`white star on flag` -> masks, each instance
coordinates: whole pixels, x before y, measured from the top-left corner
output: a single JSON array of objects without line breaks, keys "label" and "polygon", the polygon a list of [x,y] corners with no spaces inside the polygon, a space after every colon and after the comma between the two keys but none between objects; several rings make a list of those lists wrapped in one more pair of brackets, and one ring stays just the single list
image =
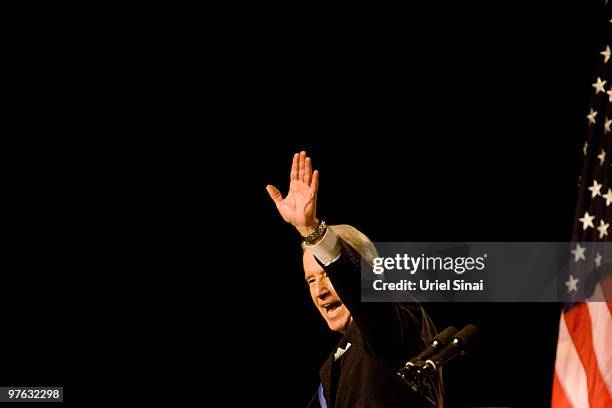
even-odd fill
[{"label": "white star on flag", "polygon": [[609,96],[609,102],[612,102],[612,89],[610,89],[610,90],[606,92]]},{"label": "white star on flag", "polygon": [[604,149],[602,148],[601,152],[597,157],[600,161],[600,165],[603,165],[605,161],[606,153]]},{"label": "white star on flag", "polygon": [[603,256],[602,258],[602,255],[598,252],[597,251],[597,256],[595,258],[595,263],[598,268],[601,266]]},{"label": "white star on flag", "polygon": [[588,143],[586,140],[583,146],[583,153],[586,157],[588,148]]},{"label": "white star on flag", "polygon": [[590,108],[590,112],[587,116],[588,119],[590,124],[595,124],[596,122],[595,118],[598,112]]},{"label": "white star on flag", "polygon": [[607,115],[605,118],[604,126],[605,130],[605,133],[609,133],[612,132],[611,127],[612,123],[612,119],[608,119]]},{"label": "white star on flag", "polygon": [[570,252],[574,255],[574,261],[576,262],[580,260],[581,259],[586,260],[585,256],[584,255],[586,248],[587,247],[581,247],[578,243],[576,247],[576,248]]},{"label": "white star on flag", "polygon": [[606,45],[606,49],[603,51],[599,53],[604,56],[604,63],[607,63],[610,58],[611,52],[609,45]]},{"label": "white star on flag", "polygon": [[612,202],[612,189],[610,188],[608,188],[607,193],[604,195],[601,196],[606,199],[606,206],[609,206]]},{"label": "white star on flag", "polygon": [[604,221],[602,220],[600,220],[600,224],[597,228],[597,229],[599,232],[599,239],[601,239],[608,234],[607,230],[609,226],[609,223],[604,223]]},{"label": "white star on flag", "polygon": [[605,80],[603,80],[599,77],[597,77],[597,82],[592,84],[596,91],[595,92],[596,95],[600,93],[599,92],[605,93],[606,91],[604,87],[604,85],[608,82]]},{"label": "white star on flag", "polygon": [[568,288],[568,293],[570,293],[573,291],[577,291],[577,284],[579,280],[574,278],[573,275],[570,274],[569,280],[565,282],[565,283]]},{"label": "white star on flag", "polygon": [[595,198],[596,196],[601,195],[600,188],[601,190],[602,184],[598,184],[596,180],[593,180],[593,185],[590,187],[588,187],[588,191],[589,189],[592,193],[591,198]]},{"label": "white star on flag", "polygon": [[595,217],[596,216],[591,216],[588,212],[585,212],[584,217],[580,218],[579,217],[579,221],[583,223],[583,230],[585,230],[589,227],[595,228],[593,222],[592,222]]}]

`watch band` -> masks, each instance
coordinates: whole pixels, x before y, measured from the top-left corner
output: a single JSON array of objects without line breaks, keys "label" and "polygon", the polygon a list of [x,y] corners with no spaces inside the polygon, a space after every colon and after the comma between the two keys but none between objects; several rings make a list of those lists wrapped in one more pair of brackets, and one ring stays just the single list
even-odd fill
[{"label": "watch band", "polygon": [[308,245],[312,245],[317,239],[324,235],[327,229],[327,226],[324,220],[321,220],[319,224],[315,230],[305,237],[303,237],[304,242]]}]

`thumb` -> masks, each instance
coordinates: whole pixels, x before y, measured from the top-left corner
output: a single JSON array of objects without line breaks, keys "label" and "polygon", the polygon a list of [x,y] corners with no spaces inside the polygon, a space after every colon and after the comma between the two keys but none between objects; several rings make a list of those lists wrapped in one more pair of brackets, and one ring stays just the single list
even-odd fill
[{"label": "thumb", "polygon": [[282,195],[278,189],[275,186],[271,185],[267,185],[266,188],[267,191],[272,200],[277,204],[278,204],[283,200]]}]

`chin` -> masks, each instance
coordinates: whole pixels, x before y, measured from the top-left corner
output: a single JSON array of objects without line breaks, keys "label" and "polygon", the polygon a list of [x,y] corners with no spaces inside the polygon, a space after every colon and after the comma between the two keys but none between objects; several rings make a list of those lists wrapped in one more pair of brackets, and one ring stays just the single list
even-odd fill
[{"label": "chin", "polygon": [[339,324],[331,325],[332,324],[328,325],[330,329],[331,330],[335,332],[342,333],[344,333],[346,330],[347,325],[345,324]]},{"label": "chin", "polygon": [[333,331],[337,332],[344,333],[348,327],[350,320],[350,315],[346,315],[348,316],[342,316],[335,319],[331,321],[327,321],[328,327]]}]

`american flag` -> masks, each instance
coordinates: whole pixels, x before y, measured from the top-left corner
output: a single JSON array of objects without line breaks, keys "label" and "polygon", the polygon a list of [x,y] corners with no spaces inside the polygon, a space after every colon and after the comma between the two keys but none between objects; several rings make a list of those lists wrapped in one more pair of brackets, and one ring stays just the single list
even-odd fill
[{"label": "american flag", "polygon": [[590,105],[585,113],[588,129],[582,151],[585,157],[581,176],[576,212],[576,219],[573,231],[569,273],[564,289],[569,298],[582,300],[565,304],[560,320],[552,395],[552,407],[612,407],[612,302],[606,301],[612,299],[611,246],[612,191],[610,181],[610,171],[612,155],[612,66],[611,43],[612,22],[609,3],[605,8],[605,32],[600,51],[598,68],[593,80]]}]

